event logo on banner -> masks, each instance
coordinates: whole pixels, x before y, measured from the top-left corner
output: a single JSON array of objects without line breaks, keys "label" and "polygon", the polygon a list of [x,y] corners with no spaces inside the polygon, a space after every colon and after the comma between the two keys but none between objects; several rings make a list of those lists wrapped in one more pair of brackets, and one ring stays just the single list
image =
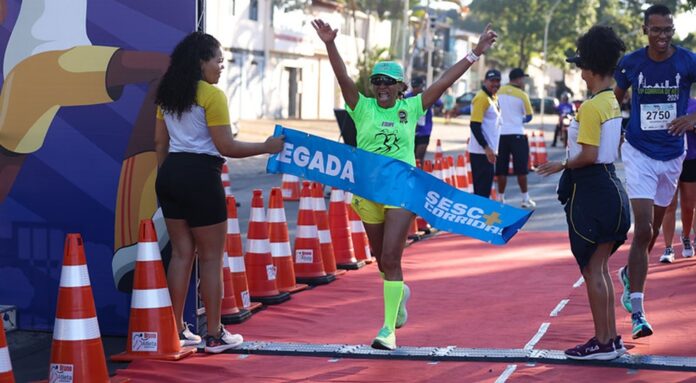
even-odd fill
[{"label": "event logo on banner", "polygon": [[516,208],[488,199],[461,191],[405,162],[369,152],[302,132],[276,125],[274,135],[285,135],[285,146],[283,151],[269,158],[266,170],[270,173],[284,173],[298,176],[349,191],[356,195],[383,204],[402,207],[419,215],[439,229],[472,237],[493,244],[504,244],[512,238],[531,216],[532,212]]}]

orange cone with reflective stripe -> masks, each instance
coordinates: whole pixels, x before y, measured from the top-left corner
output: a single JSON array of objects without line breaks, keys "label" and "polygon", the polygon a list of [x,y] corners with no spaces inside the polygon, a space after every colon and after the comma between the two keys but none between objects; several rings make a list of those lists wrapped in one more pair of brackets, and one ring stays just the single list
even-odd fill
[{"label": "orange cone with reflective stripe", "polygon": [[366,263],[370,263],[374,261],[374,259],[371,254],[368,238],[362,221],[359,215],[353,208],[351,204],[352,197],[352,193],[346,191],[346,208],[348,212],[348,217],[350,224],[351,236],[355,253],[357,259],[365,261]]},{"label": "orange cone with reflective stripe", "polygon": [[292,256],[292,252],[289,240],[288,230],[281,189],[276,187],[271,189],[269,199],[269,207],[267,211],[267,219],[269,226],[269,237],[273,264],[276,266],[276,282],[279,291],[293,293],[306,289],[309,286],[305,284],[297,284]]},{"label": "orange cone with reflective stripe", "polygon": [[469,185],[468,178],[466,172],[466,164],[465,157],[460,154],[457,158],[457,162],[455,167],[456,183],[458,189],[464,191],[468,191]]},{"label": "orange cone with reflective stripe", "polygon": [[223,255],[223,297],[221,307],[221,322],[224,324],[236,324],[241,323],[250,318],[251,314],[249,310],[240,307],[236,301],[235,292],[229,263],[229,259],[226,249]]},{"label": "orange cone with reflective stripe", "polygon": [[538,164],[543,164],[547,162],[548,162],[547,150],[543,131],[540,131],[539,135],[537,138],[537,146],[538,160]]},{"label": "orange cone with reflective stripe", "polygon": [[197,352],[194,347],[181,347],[165,274],[158,245],[157,236],[152,220],[143,218],[140,223],[131,305],[126,352],[110,357],[115,361],[129,361],[137,359],[155,359],[178,360]]},{"label": "orange cone with reflective stripe", "polygon": [[438,160],[442,160],[443,156],[441,141],[440,139],[437,139],[436,144],[435,155],[434,157],[436,161]]},{"label": "orange cone with reflective stripe", "polygon": [[15,380],[13,374],[10,356],[5,333],[4,328],[0,320],[0,383],[15,383]]},{"label": "orange cone with reflective stripe", "polygon": [[451,186],[456,187],[456,178],[455,169],[454,158],[451,156],[446,156],[446,161],[448,165],[448,169],[449,183]]},{"label": "orange cone with reflective stripe", "polygon": [[298,201],[300,197],[300,187],[299,178],[296,176],[288,174],[283,174],[281,187],[282,191],[283,200],[288,201]]},{"label": "orange cone with reflective stripe", "polygon": [[322,255],[324,269],[327,274],[341,275],[345,273],[345,270],[337,270],[335,255],[329,227],[329,219],[326,207],[323,190],[323,185],[314,181],[311,185],[312,205],[314,213]]},{"label": "orange cone with reflective stripe", "polygon": [[310,182],[304,181],[302,186],[301,195],[299,206],[296,236],[294,244],[294,258],[296,278],[298,282],[316,285],[329,283],[335,280],[335,276],[325,272],[318,233],[314,215],[313,204],[310,187]]},{"label": "orange cone with reflective stripe", "polygon": [[433,163],[429,160],[425,160],[424,163],[423,170],[429,174],[433,172]]},{"label": "orange cone with reflective stripe", "polygon": [[433,172],[432,174],[437,178],[444,181],[444,177],[442,160],[436,158],[435,162]]},{"label": "orange cone with reflective stripe", "polygon": [[529,145],[529,165],[528,163],[529,170],[533,170],[537,165],[537,160],[538,152],[536,136],[534,131],[533,130],[530,138],[527,134]]},{"label": "orange cone with reflective stripe", "polygon": [[61,273],[51,352],[49,372],[49,382],[67,381],[74,382],[108,382],[109,378],[89,276],[85,257],[83,241],[79,234],[68,234],[65,243],[63,265]]},{"label": "orange cone with reflective stripe", "polygon": [[261,308],[262,304],[258,302],[251,302],[242,247],[242,242],[238,218],[237,207],[237,203],[234,196],[229,196],[226,198],[227,212],[227,230],[225,247],[235,296],[235,300],[239,308],[254,311]]},{"label": "orange cone with reflective stripe", "polygon": [[256,301],[265,304],[279,304],[291,298],[288,292],[280,292],[277,287],[277,272],[276,267],[273,263],[268,233],[268,225],[266,221],[262,191],[254,188],[251,203],[251,207],[249,223],[249,228],[247,232],[247,251],[245,257],[245,263],[247,271],[248,281],[252,301]]},{"label": "orange cone with reflective stripe", "polygon": [[346,208],[344,191],[332,187],[330,198],[329,213],[330,233],[334,251],[337,267],[338,269],[356,270],[361,268],[366,265],[364,261],[358,261],[355,256],[350,230],[350,225]]},{"label": "orange cone with reflective stripe", "polygon": [[469,187],[467,191],[467,192],[472,193],[473,193],[473,176],[471,166],[471,158],[469,152],[467,148],[466,154],[465,156],[467,160],[466,164],[466,168],[467,178],[469,183]]},{"label": "orange cone with reflective stripe", "polygon": [[221,180],[225,193],[226,196],[231,195],[231,184],[229,174],[229,169],[226,162],[223,165],[221,173]]},{"label": "orange cone with reflective stripe", "polygon": [[510,175],[514,175],[514,168],[513,157],[511,154],[509,159],[508,174]]}]

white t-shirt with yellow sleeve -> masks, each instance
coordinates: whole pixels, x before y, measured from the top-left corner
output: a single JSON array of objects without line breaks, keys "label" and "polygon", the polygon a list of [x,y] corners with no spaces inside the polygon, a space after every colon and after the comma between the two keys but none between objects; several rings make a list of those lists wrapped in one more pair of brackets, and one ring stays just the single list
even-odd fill
[{"label": "white t-shirt with yellow sleeve", "polygon": [[575,120],[571,123],[568,133],[569,137],[568,144],[568,157],[573,158],[581,152],[582,144],[595,146],[599,147],[598,156],[595,163],[600,164],[611,164],[619,158],[619,148],[621,136],[621,116],[620,107],[612,90],[608,89],[597,94],[582,104],[579,109]]},{"label": "white t-shirt with yellow sleeve", "polygon": [[204,81],[199,81],[196,98],[196,104],[188,111],[183,113],[180,118],[171,113],[163,113],[160,107],[157,108],[157,118],[165,121],[170,138],[169,153],[182,152],[204,154],[222,157],[214,144],[208,128],[210,126],[221,126],[230,125],[229,113],[225,94],[218,88]]},{"label": "white t-shirt with yellow sleeve", "polygon": [[[471,109],[471,122],[481,122],[482,132],[490,148],[497,153],[499,141],[501,125],[501,116],[496,95],[490,96],[483,90],[479,91],[472,100]],[[472,133],[469,144],[469,152],[477,154],[485,154],[485,150],[478,142]]]}]

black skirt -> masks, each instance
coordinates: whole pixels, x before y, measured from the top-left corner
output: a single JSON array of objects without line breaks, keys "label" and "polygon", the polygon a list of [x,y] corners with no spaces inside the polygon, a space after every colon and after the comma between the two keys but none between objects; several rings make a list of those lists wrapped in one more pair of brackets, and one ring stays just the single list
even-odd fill
[{"label": "black skirt", "polygon": [[558,191],[559,199],[565,206],[571,250],[581,270],[587,265],[598,244],[603,243],[613,242],[612,254],[626,241],[628,231],[630,227],[630,211],[629,200],[624,188],[615,173],[615,168],[613,164],[596,164],[578,169],[569,169],[564,172],[559,183]]}]

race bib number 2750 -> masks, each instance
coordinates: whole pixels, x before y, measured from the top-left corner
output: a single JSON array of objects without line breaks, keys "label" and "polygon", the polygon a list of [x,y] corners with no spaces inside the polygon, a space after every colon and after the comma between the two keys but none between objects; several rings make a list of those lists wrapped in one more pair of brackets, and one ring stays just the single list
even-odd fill
[{"label": "race bib number 2750", "polygon": [[669,123],[676,118],[677,112],[676,107],[676,103],[660,103],[658,104],[642,104],[640,112],[641,118],[641,129],[646,131],[651,130],[666,130]]}]

